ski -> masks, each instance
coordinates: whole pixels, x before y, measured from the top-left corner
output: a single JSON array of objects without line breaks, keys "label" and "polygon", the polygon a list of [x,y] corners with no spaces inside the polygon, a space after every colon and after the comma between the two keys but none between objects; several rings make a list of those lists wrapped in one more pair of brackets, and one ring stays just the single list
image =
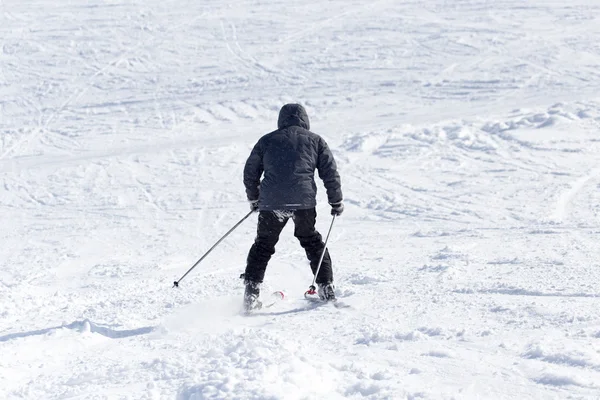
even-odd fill
[{"label": "ski", "polygon": [[276,291],[271,294],[268,304],[263,304],[262,308],[269,308],[275,305],[281,301],[285,299],[285,295],[283,291]]},{"label": "ski", "polygon": [[322,299],[318,297],[306,296],[304,296],[305,300],[306,300],[311,303],[319,305],[319,304],[324,305],[330,304],[334,306],[336,308],[350,308],[351,306],[337,299],[328,301]]},{"label": "ski", "polygon": [[[244,314],[249,315],[256,312],[273,307],[283,301],[286,297],[284,291],[275,291],[266,299],[262,301],[258,300],[256,306],[251,309],[245,311]],[[310,309],[321,306],[330,305],[336,308],[350,308],[351,306],[337,299],[328,301],[320,298],[315,294],[314,296],[305,294],[303,298],[309,303],[313,304]]]},{"label": "ski", "polygon": [[263,309],[270,308],[274,306],[285,298],[285,295],[283,291],[274,291],[269,297],[263,301],[256,299],[251,308],[245,309],[243,314],[249,315],[254,312],[259,311]]}]

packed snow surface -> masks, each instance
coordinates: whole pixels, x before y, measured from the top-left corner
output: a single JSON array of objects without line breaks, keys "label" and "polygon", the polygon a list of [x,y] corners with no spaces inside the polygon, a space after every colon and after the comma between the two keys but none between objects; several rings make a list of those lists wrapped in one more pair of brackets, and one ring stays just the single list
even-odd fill
[{"label": "packed snow surface", "polygon": [[[0,0],[0,399],[600,399],[600,2],[591,0],[260,1],[130,0]],[[243,287],[239,278],[257,226],[254,213],[174,289],[171,285],[249,211],[241,178],[245,160],[258,137],[276,128],[278,108],[290,101],[306,105],[313,130],[324,137],[337,157],[347,210],[334,224],[329,243],[341,308],[305,302],[302,295],[313,280],[304,253],[287,226],[267,271],[263,295],[283,289],[287,299],[247,317],[240,314]],[[318,229],[325,234],[332,220],[320,182]]]}]

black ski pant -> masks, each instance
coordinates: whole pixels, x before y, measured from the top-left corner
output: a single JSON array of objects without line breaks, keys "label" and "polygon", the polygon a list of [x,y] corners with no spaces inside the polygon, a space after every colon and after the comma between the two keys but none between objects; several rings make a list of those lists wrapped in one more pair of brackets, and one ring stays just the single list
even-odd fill
[{"label": "black ski pant", "polygon": [[[322,237],[315,228],[317,214],[315,208],[302,210],[284,211],[260,211],[258,218],[257,236],[249,252],[244,277],[246,281],[257,282],[263,282],[267,265],[271,257],[275,252],[275,246],[278,241],[281,232],[291,217],[295,225],[294,234],[305,251],[314,276],[317,269],[319,260],[324,248]],[[318,283],[328,283],[333,282],[332,264],[328,251],[326,251],[316,281]]]}]

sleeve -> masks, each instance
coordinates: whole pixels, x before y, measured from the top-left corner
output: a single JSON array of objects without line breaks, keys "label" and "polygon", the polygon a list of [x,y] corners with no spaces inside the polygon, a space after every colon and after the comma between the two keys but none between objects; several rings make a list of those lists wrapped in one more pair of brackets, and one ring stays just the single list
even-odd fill
[{"label": "sleeve", "polygon": [[258,200],[260,191],[260,179],[264,170],[263,161],[263,152],[260,140],[254,147],[248,159],[247,160],[244,168],[243,179],[248,200]]},{"label": "sleeve", "polygon": [[319,176],[322,180],[326,189],[329,204],[333,204],[341,202],[343,198],[341,187],[341,179],[337,170],[337,166],[332,153],[327,144],[321,137],[318,144],[318,150],[317,167]]}]

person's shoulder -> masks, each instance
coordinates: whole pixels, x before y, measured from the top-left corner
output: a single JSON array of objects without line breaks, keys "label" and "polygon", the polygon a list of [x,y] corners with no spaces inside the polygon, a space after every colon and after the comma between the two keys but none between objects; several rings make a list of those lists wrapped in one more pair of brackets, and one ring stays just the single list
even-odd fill
[{"label": "person's shoulder", "polygon": [[321,146],[327,146],[327,143],[323,137],[319,134],[312,131],[308,131],[312,139]]},{"label": "person's shoulder", "polygon": [[278,132],[278,130],[274,130],[276,131],[273,131],[263,135],[259,140],[258,142],[260,143],[264,143],[264,142],[269,140],[274,135]]},{"label": "person's shoulder", "polygon": [[322,140],[322,137],[318,134],[310,130],[300,127],[295,127],[299,133],[307,136],[317,141]]}]

